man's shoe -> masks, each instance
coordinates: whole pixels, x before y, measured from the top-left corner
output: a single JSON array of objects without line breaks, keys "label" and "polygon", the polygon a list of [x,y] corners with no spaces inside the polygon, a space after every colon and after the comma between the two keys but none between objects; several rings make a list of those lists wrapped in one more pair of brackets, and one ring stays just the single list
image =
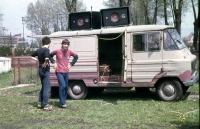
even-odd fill
[{"label": "man's shoe", "polygon": [[60,105],[61,108],[66,108],[67,106],[65,103],[64,105]]},{"label": "man's shoe", "polygon": [[39,108],[43,108],[42,103],[43,102],[38,102],[37,107]]},{"label": "man's shoe", "polygon": [[47,105],[42,109],[45,111],[52,111],[53,110],[52,106]]}]

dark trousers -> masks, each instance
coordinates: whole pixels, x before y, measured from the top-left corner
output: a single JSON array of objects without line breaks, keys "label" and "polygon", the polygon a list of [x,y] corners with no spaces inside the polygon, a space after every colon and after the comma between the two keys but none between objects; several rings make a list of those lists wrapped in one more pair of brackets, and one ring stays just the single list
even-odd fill
[{"label": "dark trousers", "polygon": [[50,73],[47,69],[43,68],[39,68],[39,74],[42,86],[39,94],[39,100],[37,101],[42,102],[43,106],[47,105],[48,103],[49,94],[51,89],[50,84]]}]

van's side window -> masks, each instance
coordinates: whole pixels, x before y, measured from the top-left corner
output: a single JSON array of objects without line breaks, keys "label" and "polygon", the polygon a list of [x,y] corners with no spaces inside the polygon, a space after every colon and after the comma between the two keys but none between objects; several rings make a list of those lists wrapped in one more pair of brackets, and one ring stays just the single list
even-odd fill
[{"label": "van's side window", "polygon": [[171,37],[167,31],[164,31],[164,50],[178,50],[178,46],[176,45],[174,41]]},{"label": "van's side window", "polygon": [[159,36],[160,38],[160,33],[151,33],[147,34],[143,34],[137,35],[133,35],[133,52],[144,51],[156,51],[160,50],[160,42],[159,38],[160,40]]},{"label": "van's side window", "polygon": [[133,35],[133,52],[138,51],[145,51],[146,46],[145,42],[146,44],[145,39],[145,35],[143,34],[139,35]]},{"label": "van's side window", "polygon": [[159,33],[153,33],[151,34],[147,34],[147,41],[148,51],[155,51],[160,49],[160,39],[159,41],[160,37],[159,39],[160,35]]}]

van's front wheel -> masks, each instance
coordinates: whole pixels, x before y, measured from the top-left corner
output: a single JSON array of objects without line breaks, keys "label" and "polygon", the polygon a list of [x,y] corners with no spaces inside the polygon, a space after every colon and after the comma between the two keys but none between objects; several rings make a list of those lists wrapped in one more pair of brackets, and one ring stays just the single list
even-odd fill
[{"label": "van's front wheel", "polygon": [[179,81],[172,79],[168,79],[170,80],[165,80],[159,83],[156,88],[156,91],[159,98],[165,101],[176,101],[181,99],[183,95],[183,90]]},{"label": "van's front wheel", "polygon": [[70,83],[69,82],[68,90],[68,94],[70,98],[76,100],[81,99],[85,99],[88,93],[88,89],[83,82],[79,81],[74,81]]}]

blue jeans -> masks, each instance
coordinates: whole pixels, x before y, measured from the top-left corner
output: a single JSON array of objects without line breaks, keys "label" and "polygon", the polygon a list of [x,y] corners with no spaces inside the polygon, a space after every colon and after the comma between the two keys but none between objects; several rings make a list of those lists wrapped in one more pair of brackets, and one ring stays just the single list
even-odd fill
[{"label": "blue jeans", "polygon": [[62,105],[66,104],[67,93],[68,87],[68,73],[56,73],[57,79],[58,79],[59,87],[59,97],[60,101],[59,104]]},{"label": "blue jeans", "polygon": [[48,103],[49,94],[51,89],[50,84],[50,74],[48,70],[44,68],[39,68],[39,74],[42,86],[39,94],[39,100],[37,101],[42,102],[43,106],[47,105]]}]

